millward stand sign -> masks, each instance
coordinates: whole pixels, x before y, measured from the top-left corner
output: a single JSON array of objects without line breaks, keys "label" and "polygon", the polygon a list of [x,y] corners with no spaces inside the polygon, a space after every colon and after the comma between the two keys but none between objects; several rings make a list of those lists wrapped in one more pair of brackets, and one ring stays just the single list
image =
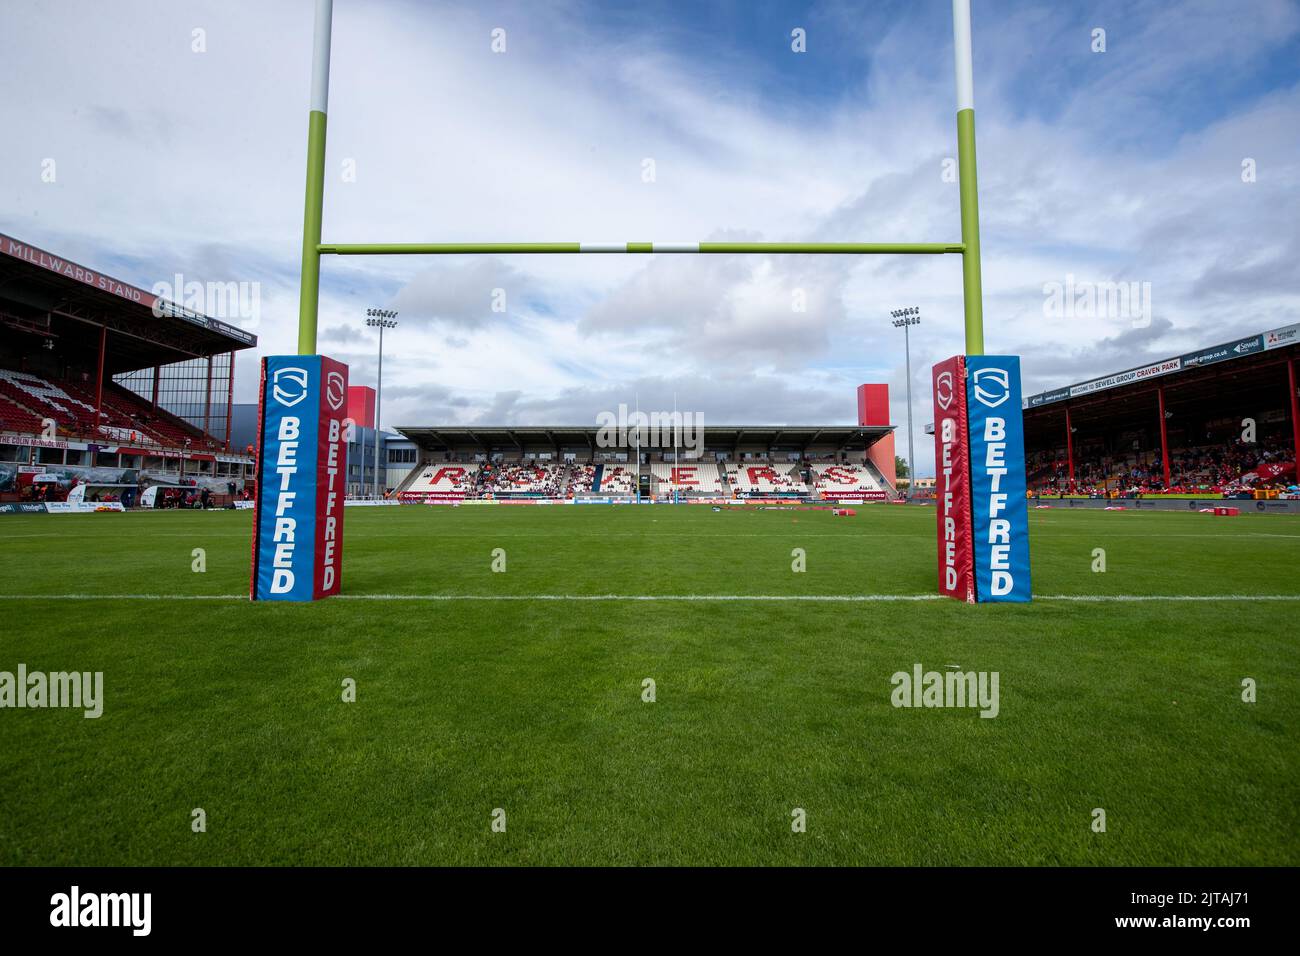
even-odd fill
[{"label": "millward stand sign", "polygon": [[339,593],[341,581],[346,448],[345,409],[348,367],[323,355],[267,356],[262,362],[256,498],[250,595],[253,600],[310,601]]},{"label": "millward stand sign", "polygon": [[939,593],[973,603],[976,602],[1023,602],[1031,600],[1028,524],[1021,388],[1018,356],[955,356],[932,367],[935,420]]}]

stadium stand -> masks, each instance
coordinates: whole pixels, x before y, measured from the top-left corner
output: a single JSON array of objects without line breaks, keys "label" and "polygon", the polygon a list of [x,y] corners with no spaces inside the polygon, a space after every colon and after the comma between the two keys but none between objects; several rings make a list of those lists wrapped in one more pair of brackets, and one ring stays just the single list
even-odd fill
[{"label": "stadium stand", "polygon": [[1071,493],[1084,495],[1168,493],[1172,494],[1209,493],[1230,494],[1264,488],[1284,490],[1296,484],[1295,458],[1284,444],[1265,442],[1250,444],[1239,441],[1170,450],[1170,483],[1166,486],[1163,479],[1163,464],[1160,451],[1074,458],[1075,477],[1071,491],[1068,463],[1047,452],[1036,453],[1030,460],[1031,487],[1043,494]]},{"label": "stadium stand", "polygon": [[42,422],[40,416],[33,414],[28,408],[7,395],[2,378],[0,378],[0,431],[11,431],[16,433],[39,434],[42,428]]},{"label": "stadium stand", "polygon": [[235,354],[255,346],[257,336],[6,235],[0,235],[0,507],[29,502],[88,504],[119,502],[130,508],[143,503],[150,486],[164,490],[146,498],[154,506],[216,507],[250,495],[255,487],[254,459],[231,448]]},{"label": "stadium stand", "polygon": [[569,465],[564,478],[564,489],[566,497],[573,497],[574,495],[590,493],[593,487],[596,475],[596,465],[576,462]]},{"label": "stadium stand", "polygon": [[871,472],[864,465],[857,463],[815,463],[812,467],[814,489],[819,493],[842,493],[865,492],[877,493],[884,490]]},{"label": "stadium stand", "polygon": [[415,478],[403,487],[402,491],[417,494],[447,494],[454,493],[471,494],[476,490],[479,467],[476,463],[468,464],[446,463],[447,464],[426,465]]},{"label": "stadium stand", "polygon": [[58,386],[44,378],[26,373],[0,369],[0,389],[8,399],[39,418],[51,418],[67,433],[95,436],[98,432],[94,407],[75,398]]},{"label": "stadium stand", "polygon": [[671,463],[652,463],[650,467],[652,478],[651,489],[654,494],[669,494],[676,492],[680,494],[706,496],[722,496],[729,493],[723,482],[718,464],[714,462],[686,462],[675,465]]},{"label": "stadium stand", "polygon": [[629,495],[635,492],[635,477],[633,472],[629,467],[604,465],[599,484],[595,490],[602,494],[621,495]]},{"label": "stadium stand", "polygon": [[43,418],[53,419],[59,435],[89,438],[109,438],[120,441],[147,442],[165,446],[180,447],[198,442],[202,435],[201,431],[166,419],[142,400],[125,390],[105,385],[98,420],[95,411],[95,396],[93,387],[69,380],[57,381],[26,372],[0,368],[0,396],[4,401],[3,419],[16,425],[15,430],[41,430]]},{"label": "stadium stand", "polygon": [[506,494],[513,493],[558,496],[562,485],[562,466],[539,462],[502,462],[482,464],[480,471],[479,490],[496,494]]},{"label": "stadium stand", "polygon": [[1027,480],[1031,492],[1048,496],[1125,497],[1171,495],[1216,495],[1268,497],[1291,493],[1296,486],[1295,448],[1300,442],[1300,399],[1297,394],[1300,324],[1244,337],[1026,397],[1024,414]]},{"label": "stadium stand", "polygon": [[[881,385],[874,414],[863,410],[860,391],[859,425],[789,426],[711,426],[703,430],[697,447],[677,462],[672,446],[613,444],[601,426],[486,426],[472,425],[398,426],[398,431],[415,446],[424,463],[493,462],[481,465],[475,496],[543,496],[572,500],[650,496],[660,499],[673,495],[696,499],[738,495],[812,496],[813,463],[828,465],[852,463],[869,476],[860,485],[879,490],[844,493],[843,498],[891,498],[894,494],[893,427],[886,422],[887,397]],[[412,468],[396,491],[399,496],[411,490],[406,484],[416,472]],[[673,466],[679,467],[677,482],[673,480]],[[536,479],[538,468],[547,475]]]},{"label": "stadium stand", "polygon": [[800,474],[801,469],[798,465],[787,463],[774,464],[767,461],[752,460],[739,463],[726,464],[726,481],[733,491],[743,494],[806,494],[808,489]]}]

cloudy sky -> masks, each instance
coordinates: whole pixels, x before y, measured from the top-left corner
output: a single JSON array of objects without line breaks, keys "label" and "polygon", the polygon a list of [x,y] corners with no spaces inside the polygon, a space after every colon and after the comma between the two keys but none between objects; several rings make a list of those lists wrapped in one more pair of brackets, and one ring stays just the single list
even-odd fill
[{"label": "cloudy sky", "polygon": [[[327,242],[711,240],[959,241],[958,187],[946,174],[956,153],[950,4],[945,0],[810,2],[473,2],[336,0],[323,239]],[[987,352],[1021,354],[1027,394],[1300,319],[1300,4],[1283,0],[1096,2],[975,0],[973,19]],[[852,423],[857,383],[889,382],[894,422],[905,422],[903,340],[888,311],[915,304],[923,317],[911,343],[920,471],[930,470],[928,366],[963,349],[960,257],[588,256],[325,258],[322,273],[320,350],[350,364],[353,383],[374,382],[376,341],[362,323],[367,306],[399,309],[399,328],[385,336],[384,424],[587,424],[622,401],[703,412],[709,423]],[[184,276],[185,281],[255,283],[258,309],[222,317],[257,332],[263,354],[295,351],[313,4],[308,0],[5,0],[0,6],[0,53],[9,86],[0,103],[0,230],[146,288]],[[1138,282],[1151,308],[1088,316],[1054,314],[1046,288],[1065,283]],[[255,399],[255,362],[241,359],[236,399]],[[806,31],[806,53],[791,49],[794,29]]]}]

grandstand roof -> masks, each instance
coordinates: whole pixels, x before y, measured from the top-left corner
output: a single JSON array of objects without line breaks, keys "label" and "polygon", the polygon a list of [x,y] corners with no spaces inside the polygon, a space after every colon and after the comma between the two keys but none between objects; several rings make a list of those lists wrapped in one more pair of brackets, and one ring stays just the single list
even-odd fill
[{"label": "grandstand roof", "polygon": [[[602,429],[597,426],[418,426],[399,426],[397,430],[425,450],[474,447],[484,450],[513,444],[521,450],[526,446],[547,445],[570,448],[585,446],[595,449]],[[738,425],[734,426],[706,426],[702,429],[704,445],[708,447],[762,444],[776,448],[806,449],[814,446],[835,448],[841,450],[865,449],[893,431],[893,426],[856,426],[834,425],[818,426]],[[620,448],[636,447],[632,444],[613,446]]]},{"label": "grandstand roof", "polygon": [[1291,325],[1150,363],[1076,384],[1050,390],[1023,399],[1024,408],[1029,409],[1070,399],[1084,397],[1166,376],[1278,350],[1287,350],[1281,354],[1293,355],[1293,347],[1300,343],[1300,324]]},{"label": "grandstand roof", "polygon": [[1300,325],[1292,325],[1073,385],[1031,396],[1024,401],[1025,441],[1029,449],[1060,441],[1067,407],[1073,429],[1082,433],[1112,432],[1119,428],[1148,428],[1159,424],[1157,389],[1164,387],[1165,409],[1181,423],[1182,413],[1207,414],[1231,414],[1238,408],[1266,409],[1286,406],[1288,382],[1286,364],[1300,352]]},{"label": "grandstand roof", "polygon": [[106,354],[106,372],[115,373],[255,347],[257,337],[239,328],[185,308],[152,293],[0,233],[0,332],[34,340],[56,341],[61,349],[98,350],[98,329],[107,328],[110,346]]}]

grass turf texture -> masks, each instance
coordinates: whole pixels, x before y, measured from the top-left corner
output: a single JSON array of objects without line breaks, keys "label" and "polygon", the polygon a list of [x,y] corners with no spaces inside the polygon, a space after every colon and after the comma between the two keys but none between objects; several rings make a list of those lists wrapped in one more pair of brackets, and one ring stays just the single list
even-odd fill
[{"label": "grass turf texture", "polygon": [[[331,601],[309,604],[1,598],[0,670],[103,670],[106,707],[97,721],[70,710],[0,710],[0,864],[1300,864],[1296,617],[1300,602],[1100,602],[968,607],[954,602]],[[934,512],[928,508],[862,507],[854,519],[807,511],[715,511],[702,507],[419,507],[348,510],[344,586],[349,594],[539,595],[819,595],[932,593],[935,574]],[[1036,595],[1299,595],[1300,521],[1277,516],[1031,511]],[[0,517],[0,593],[239,595],[247,586],[249,513],[169,513]],[[1000,716],[982,720],[974,710],[893,709],[890,676],[915,664],[1001,672]],[[1258,703],[1241,702],[1242,677],[1258,680]],[[807,833],[790,832],[793,807],[808,811]],[[492,548],[507,550],[507,573],[490,572]],[[207,811],[208,832],[190,832],[193,807]],[[793,547],[807,550],[807,573],[791,573]],[[507,810],[507,833],[490,832],[491,811]],[[341,681],[357,680],[357,703],[341,703]],[[1107,833],[1090,831],[1094,807],[1107,810]],[[641,701],[643,678],[657,681],[657,703]],[[206,574],[190,570],[196,547],[206,548]],[[1093,548],[1106,549],[1107,572],[1093,573]]]}]

